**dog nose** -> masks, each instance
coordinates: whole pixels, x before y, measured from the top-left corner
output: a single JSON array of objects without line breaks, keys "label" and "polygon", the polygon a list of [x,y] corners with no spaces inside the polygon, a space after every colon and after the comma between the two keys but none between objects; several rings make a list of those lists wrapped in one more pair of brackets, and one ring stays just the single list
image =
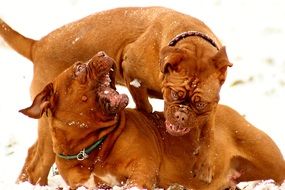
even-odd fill
[{"label": "dog nose", "polygon": [[177,121],[181,123],[185,122],[188,118],[187,114],[183,112],[179,111],[176,111],[174,114],[175,117]]}]

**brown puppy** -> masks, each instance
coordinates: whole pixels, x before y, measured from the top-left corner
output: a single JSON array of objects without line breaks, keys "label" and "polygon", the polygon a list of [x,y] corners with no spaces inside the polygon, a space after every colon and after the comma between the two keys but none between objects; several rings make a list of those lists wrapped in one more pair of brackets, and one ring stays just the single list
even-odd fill
[{"label": "brown puppy", "polygon": [[188,189],[211,190],[220,190],[235,186],[236,182],[271,178],[279,182],[285,179],[285,163],[279,150],[270,138],[262,132],[252,126],[241,116],[233,110],[224,106],[218,106],[213,124],[214,135],[212,148],[214,153],[213,162],[215,175],[211,183],[207,184],[201,181],[195,176],[194,171],[200,146],[196,140],[202,138],[197,133],[203,125],[197,128],[181,137],[176,137],[166,132],[163,116],[159,113],[149,114],[129,109],[123,110],[128,103],[128,99],[125,95],[121,95],[116,92],[111,81],[113,61],[101,51],[89,61],[85,63],[76,63],[61,74],[51,83],[46,86],[36,97],[31,107],[20,111],[33,118],[45,117],[48,121],[53,143],[53,149],[56,154],[56,161],[60,174],[73,190],[81,185],[89,188],[119,185],[126,188],[135,187],[151,189],[155,187],[166,188],[181,185]]},{"label": "brown puppy", "polygon": [[[150,7],[148,8],[122,8],[110,10],[91,15],[83,19],[64,26],[54,31],[38,41],[27,38],[15,31],[0,19],[0,34],[15,50],[34,62],[34,76],[31,87],[32,98],[49,82],[65,69],[78,60],[86,61],[99,51],[103,50],[117,62],[116,78],[118,83],[127,86],[136,104],[137,109],[151,113],[152,108],[148,100],[148,96],[165,99],[165,109],[166,125],[169,133],[176,136],[181,136],[202,124],[206,126],[200,133],[209,136],[213,135],[211,131],[213,116],[213,106],[218,102],[220,88],[226,77],[226,68],[230,66],[225,49],[210,29],[200,20],[173,10],[159,7]],[[209,183],[213,175],[211,163],[211,156],[200,158],[202,164],[197,165],[195,171],[199,178]],[[48,122],[42,118],[39,122],[39,133],[43,133],[30,151],[37,154],[36,147],[51,147],[49,139],[45,126]],[[45,148],[46,159],[42,165],[47,171],[53,160],[53,156]],[[26,163],[23,170],[38,170],[39,166],[30,163]],[[33,184],[40,178],[39,184],[46,184],[45,174],[30,180]],[[204,151],[204,147],[211,146],[211,142],[205,140],[202,144],[200,151]],[[29,157],[26,162],[34,162]],[[25,176],[22,180],[26,180]]]}]

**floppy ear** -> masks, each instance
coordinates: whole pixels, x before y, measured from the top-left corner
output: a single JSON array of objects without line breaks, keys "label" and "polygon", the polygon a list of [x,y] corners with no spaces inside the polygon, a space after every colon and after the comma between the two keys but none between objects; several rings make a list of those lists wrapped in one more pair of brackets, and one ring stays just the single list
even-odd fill
[{"label": "floppy ear", "polygon": [[224,45],[212,59],[215,65],[215,66],[221,74],[220,77],[221,82],[225,82],[224,81],[226,77],[226,74],[227,68],[232,66],[233,64],[229,62],[228,57],[227,55],[225,46]]},{"label": "floppy ear", "polygon": [[24,113],[23,114],[35,119],[39,119],[43,114],[45,112],[51,107],[51,98],[53,94],[53,84],[51,83],[49,83],[35,98],[31,106],[27,108],[18,111],[22,113]]},{"label": "floppy ear", "polygon": [[184,56],[184,52],[180,49],[174,47],[170,47],[168,46],[164,48],[163,48],[161,52],[160,61],[160,69],[162,73],[164,73],[168,72],[169,67],[170,68],[173,70],[177,70],[178,64],[182,61]]}]

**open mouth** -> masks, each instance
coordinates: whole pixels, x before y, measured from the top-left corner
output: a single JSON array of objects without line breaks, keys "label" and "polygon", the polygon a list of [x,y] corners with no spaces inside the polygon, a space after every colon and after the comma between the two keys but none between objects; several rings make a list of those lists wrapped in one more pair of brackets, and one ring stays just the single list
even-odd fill
[{"label": "open mouth", "polygon": [[113,64],[110,68],[106,69],[106,70],[102,75],[99,80],[100,86],[103,87],[110,87],[116,90],[115,83],[115,65]]},{"label": "open mouth", "polygon": [[182,127],[178,125],[171,124],[170,122],[166,120],[165,122],[166,130],[168,133],[174,136],[182,136],[188,133],[189,131],[190,133],[191,128],[188,128]]},{"label": "open mouth", "polygon": [[115,82],[115,73],[114,66],[109,68],[109,72],[108,72],[100,77],[98,92],[99,98],[99,102],[101,106],[106,114],[112,114],[110,115],[116,114],[125,108],[128,104],[129,100],[126,94],[120,94],[116,91]]}]

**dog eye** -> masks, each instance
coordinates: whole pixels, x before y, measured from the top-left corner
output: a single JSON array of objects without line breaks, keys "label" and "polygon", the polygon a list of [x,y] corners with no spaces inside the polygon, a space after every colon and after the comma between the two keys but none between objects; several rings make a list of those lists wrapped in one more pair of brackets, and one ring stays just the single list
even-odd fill
[{"label": "dog eye", "polygon": [[82,84],[84,84],[86,82],[87,74],[87,67],[86,65],[79,62],[79,63],[75,65],[74,69],[74,73],[77,80]]},{"label": "dog eye", "polygon": [[205,109],[208,104],[206,102],[198,101],[200,102],[196,102],[195,105],[196,109],[200,111]]},{"label": "dog eye", "polygon": [[178,94],[177,92],[179,99],[180,99],[184,98],[186,93],[185,93],[182,91],[178,91]]},{"label": "dog eye", "polygon": [[173,100],[178,100],[179,96],[177,92],[173,90],[171,90],[171,96]]},{"label": "dog eye", "polygon": [[182,91],[181,90],[177,92],[178,91],[171,90],[171,96],[173,100],[180,100],[184,98],[185,97],[185,93]]},{"label": "dog eye", "polygon": [[84,64],[78,64],[77,66],[76,64],[75,73],[76,75],[80,75],[81,73],[85,73],[86,71],[86,65]]}]

